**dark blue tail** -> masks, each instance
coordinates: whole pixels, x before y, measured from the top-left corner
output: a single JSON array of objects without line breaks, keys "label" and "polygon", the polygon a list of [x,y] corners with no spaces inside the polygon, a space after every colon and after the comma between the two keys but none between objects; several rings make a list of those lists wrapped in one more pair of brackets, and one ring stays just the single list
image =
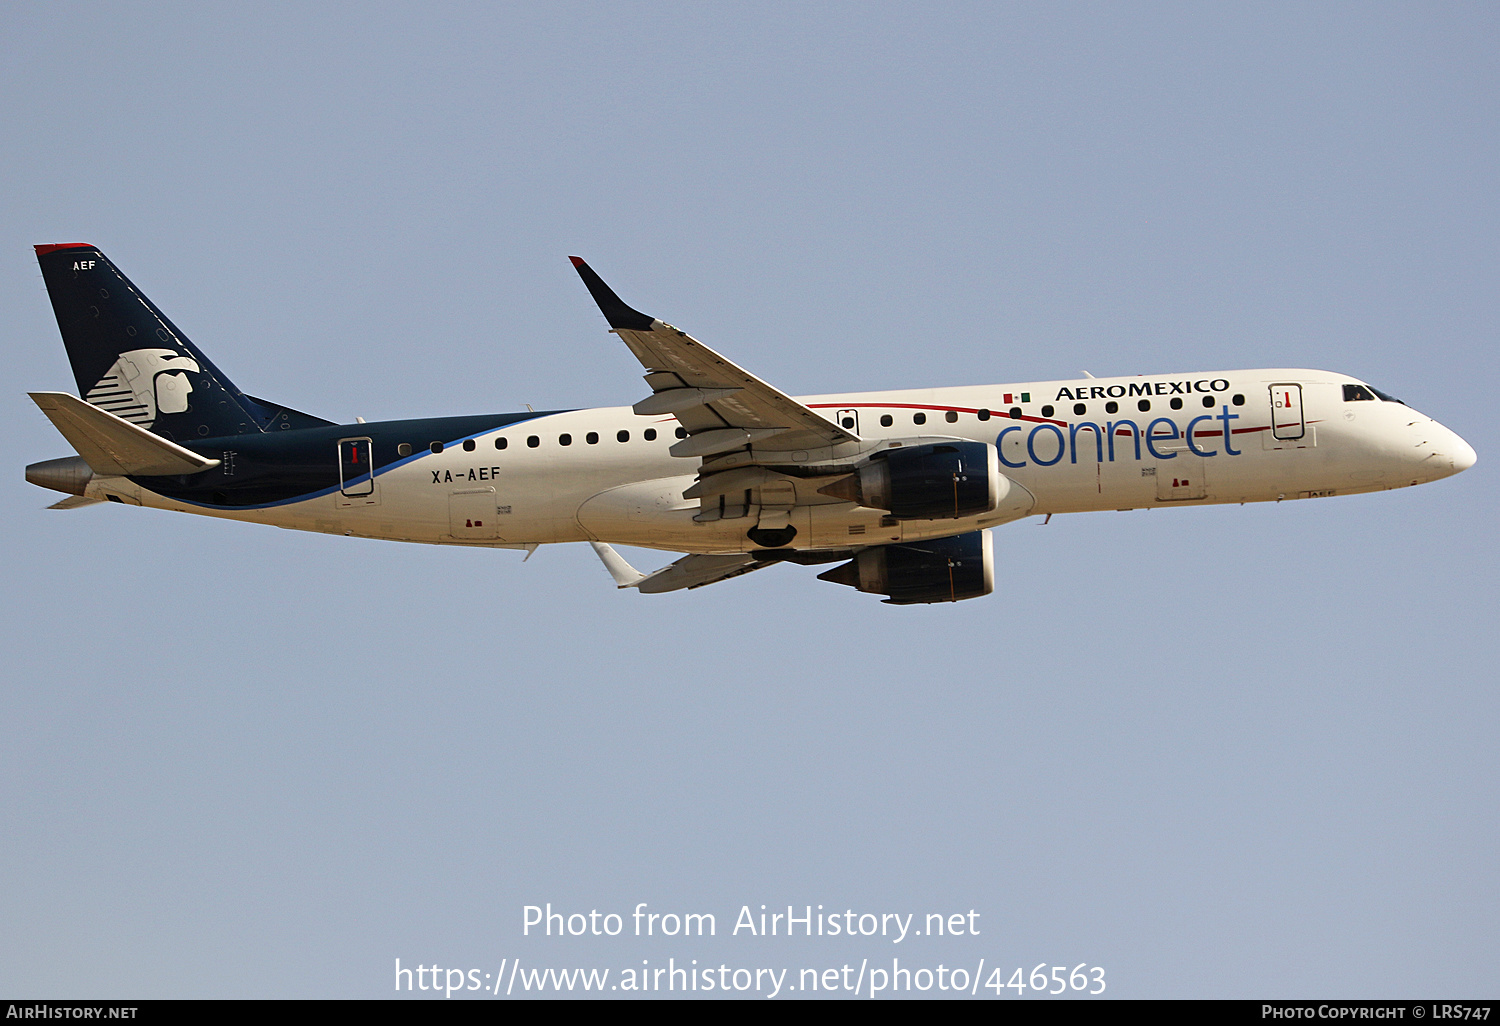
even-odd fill
[{"label": "dark blue tail", "polygon": [[177,442],[302,426],[309,420],[327,423],[245,396],[97,248],[86,244],[36,245],[37,256],[81,396],[90,403]]}]

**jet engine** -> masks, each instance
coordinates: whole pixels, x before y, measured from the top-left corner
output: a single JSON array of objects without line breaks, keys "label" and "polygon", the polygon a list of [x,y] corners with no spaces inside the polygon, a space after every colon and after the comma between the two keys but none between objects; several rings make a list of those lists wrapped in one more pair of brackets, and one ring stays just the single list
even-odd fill
[{"label": "jet engine", "polygon": [[956,601],[984,596],[992,592],[994,585],[992,540],[988,531],[976,531],[957,536],[903,544],[874,547],[858,552],[853,560],[820,575],[819,579],[852,586],[863,592],[887,595],[886,602],[893,604],[914,604]]},{"label": "jet engine", "polygon": [[997,448],[987,443],[970,441],[955,441],[884,450],[873,457],[853,474],[820,489],[822,493],[870,508],[887,510],[895,520],[951,519],[980,515],[996,509],[1009,483],[999,470]]}]

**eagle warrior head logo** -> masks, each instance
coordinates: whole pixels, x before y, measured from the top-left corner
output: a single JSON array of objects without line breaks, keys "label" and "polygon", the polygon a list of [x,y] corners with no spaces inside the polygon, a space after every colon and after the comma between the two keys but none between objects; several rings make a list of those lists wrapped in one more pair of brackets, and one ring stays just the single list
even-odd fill
[{"label": "eagle warrior head logo", "polygon": [[121,354],[106,374],[84,397],[88,402],[128,421],[146,427],[152,425],[159,414],[181,413],[187,411],[193,386],[186,372],[198,373],[201,369],[195,360],[166,349],[140,349]]}]

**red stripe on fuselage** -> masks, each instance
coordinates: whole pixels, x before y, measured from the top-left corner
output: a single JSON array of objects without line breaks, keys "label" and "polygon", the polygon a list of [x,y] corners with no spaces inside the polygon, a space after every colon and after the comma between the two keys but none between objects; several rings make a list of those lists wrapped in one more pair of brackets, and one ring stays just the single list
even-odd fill
[{"label": "red stripe on fuselage", "polygon": [[[908,403],[825,403],[808,405],[810,409],[909,409],[940,412],[950,412],[977,414],[981,408],[970,408]],[[1023,415],[1018,421],[1040,424],[1049,424],[1061,427],[1069,427],[1071,422]],[[1231,434],[1244,434],[1270,430],[1270,425],[1231,429]],[[1217,437],[1222,435],[1222,429],[1195,432],[1194,437]],[[989,410],[993,419],[1016,421],[1004,412]],[[1129,436],[1133,433],[1127,429],[1118,430],[1114,434]],[[1306,424],[1315,424],[1321,421],[1308,420]]]}]

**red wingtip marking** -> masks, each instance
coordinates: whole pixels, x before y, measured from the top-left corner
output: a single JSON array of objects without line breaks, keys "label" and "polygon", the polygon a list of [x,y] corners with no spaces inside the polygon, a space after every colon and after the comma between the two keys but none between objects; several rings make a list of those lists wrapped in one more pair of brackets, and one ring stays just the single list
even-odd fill
[{"label": "red wingtip marking", "polygon": [[580,257],[574,256],[568,257],[575,267],[583,267],[585,262]]},{"label": "red wingtip marking", "polygon": [[91,244],[81,243],[67,243],[61,244],[36,245],[34,248],[37,256],[45,255],[54,251],[62,249],[83,248],[91,249],[95,248]]}]

